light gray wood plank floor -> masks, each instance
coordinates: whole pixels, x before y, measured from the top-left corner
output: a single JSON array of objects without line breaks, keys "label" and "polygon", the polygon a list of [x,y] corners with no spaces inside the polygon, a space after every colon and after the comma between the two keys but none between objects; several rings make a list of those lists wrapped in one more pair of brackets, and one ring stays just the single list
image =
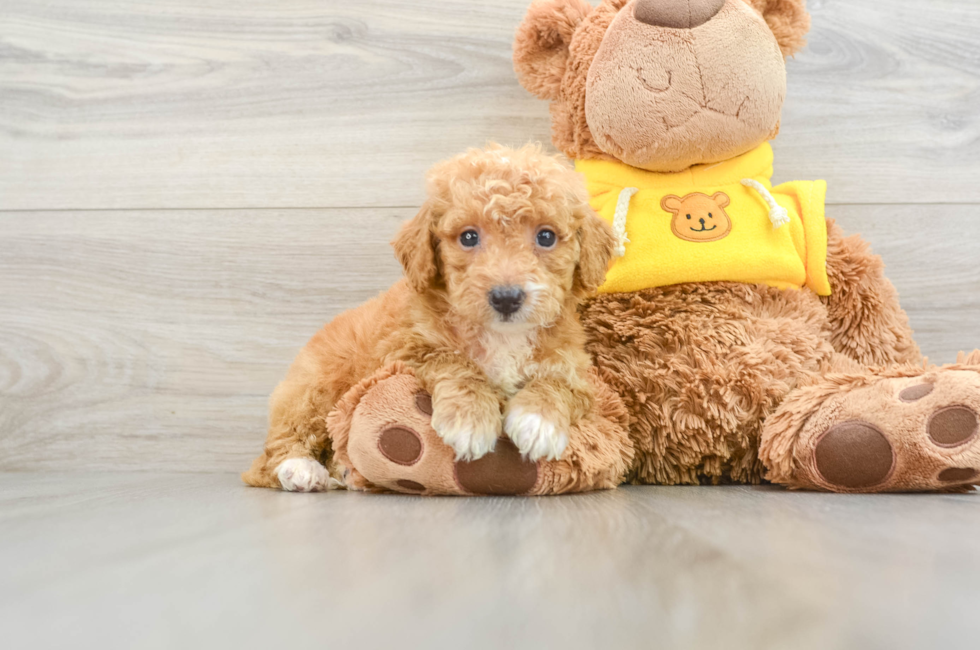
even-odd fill
[{"label": "light gray wood plank floor", "polygon": [[188,647],[393,648],[723,648],[780,649],[974,647],[978,636],[980,500],[969,495],[842,496],[745,487],[699,488],[630,487],[611,492],[556,498],[423,498],[343,493],[301,495],[246,488],[233,475],[215,474],[0,474],[0,623],[6,648],[184,648]]}]

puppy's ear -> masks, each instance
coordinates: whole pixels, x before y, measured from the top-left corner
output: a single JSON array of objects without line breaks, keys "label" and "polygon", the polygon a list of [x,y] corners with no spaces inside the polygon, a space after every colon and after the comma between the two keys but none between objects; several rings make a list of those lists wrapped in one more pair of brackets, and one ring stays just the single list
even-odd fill
[{"label": "puppy's ear", "polygon": [[775,36],[784,56],[792,56],[806,45],[805,35],[810,31],[811,19],[806,9],[806,0],[743,0],[748,4],[761,13]]},{"label": "puppy's ear", "polygon": [[583,0],[537,0],[530,7],[516,34],[513,49],[514,68],[523,87],[540,98],[553,101],[559,99],[561,83],[565,73],[571,40],[577,28],[593,8]]},{"label": "puppy's ear", "polygon": [[430,287],[438,272],[436,240],[432,229],[434,218],[430,205],[426,204],[415,217],[404,224],[392,243],[396,256],[403,266],[407,278],[416,292],[423,293]]},{"label": "puppy's ear", "polygon": [[586,205],[586,213],[582,222],[578,234],[580,242],[580,257],[575,277],[576,288],[584,294],[593,293],[602,285],[615,249],[616,241],[615,237],[610,226]]}]

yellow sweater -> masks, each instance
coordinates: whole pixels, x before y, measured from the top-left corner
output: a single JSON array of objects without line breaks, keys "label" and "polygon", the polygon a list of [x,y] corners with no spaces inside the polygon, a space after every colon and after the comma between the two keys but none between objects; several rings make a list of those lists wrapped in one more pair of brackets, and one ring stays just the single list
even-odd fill
[{"label": "yellow sweater", "polygon": [[826,270],[827,235],[825,213],[826,182],[795,181],[773,188],[771,184],[773,152],[768,144],[724,163],[696,166],[682,173],[651,173],[618,162],[579,160],[575,168],[586,176],[592,207],[617,230],[625,248],[610,269],[601,293],[626,292],[687,282],[729,281],[766,284],[781,288],[809,288],[823,297],[831,292]]}]

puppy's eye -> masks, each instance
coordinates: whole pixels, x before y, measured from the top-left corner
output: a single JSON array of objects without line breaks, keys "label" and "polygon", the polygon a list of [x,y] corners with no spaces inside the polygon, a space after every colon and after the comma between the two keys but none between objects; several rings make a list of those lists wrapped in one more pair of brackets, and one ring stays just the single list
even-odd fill
[{"label": "puppy's eye", "polygon": [[471,229],[463,232],[459,238],[460,243],[463,247],[470,248],[477,246],[479,243],[479,235],[477,231]]},{"label": "puppy's eye", "polygon": [[539,231],[536,237],[537,244],[543,248],[552,248],[557,242],[557,236],[554,231],[548,229],[544,229]]}]

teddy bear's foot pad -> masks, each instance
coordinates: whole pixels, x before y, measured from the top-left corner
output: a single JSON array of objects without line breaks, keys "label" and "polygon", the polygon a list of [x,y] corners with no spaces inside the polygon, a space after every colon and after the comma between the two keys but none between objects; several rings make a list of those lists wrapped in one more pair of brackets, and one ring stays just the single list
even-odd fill
[{"label": "teddy bear's foot pad", "polygon": [[500,438],[497,442],[494,452],[474,461],[458,461],[455,466],[456,482],[467,492],[483,495],[517,495],[529,493],[538,482],[538,467],[536,463],[522,458],[518,449],[512,441],[506,438]]},{"label": "teddy bear's foot pad", "polygon": [[[791,454],[785,454],[794,467],[777,467],[770,478],[793,487],[849,492],[920,491],[963,490],[980,481],[980,370],[956,366],[921,371],[919,376],[908,370],[893,372],[891,376],[854,378],[831,387],[818,386],[807,389],[811,395],[825,389],[825,397],[798,432]],[[777,456],[771,449],[780,445],[768,444],[770,460]],[[776,435],[793,436],[791,430]]]},{"label": "teddy bear's foot pad", "polygon": [[387,378],[365,394],[353,417],[352,430],[356,432],[348,441],[347,452],[354,468],[348,483],[354,489],[380,490],[411,494],[516,495],[529,493],[538,485],[538,465],[522,459],[515,445],[507,438],[498,439],[494,452],[474,461],[455,461],[453,450],[442,441],[431,426],[432,406],[431,396],[419,387],[415,378],[407,373]]},{"label": "teddy bear's foot pad", "polygon": [[334,450],[333,462],[349,489],[396,492],[419,495],[545,495],[613,488],[621,482],[633,453],[627,430],[628,417],[621,401],[593,374],[589,376],[596,394],[596,408],[570,429],[570,443],[560,460],[541,460],[534,462],[522,457],[516,445],[508,437],[500,437],[491,453],[473,461],[457,461],[453,450],[440,438],[431,425],[432,401],[409,369],[399,364],[375,374],[349,391],[327,419]]}]

